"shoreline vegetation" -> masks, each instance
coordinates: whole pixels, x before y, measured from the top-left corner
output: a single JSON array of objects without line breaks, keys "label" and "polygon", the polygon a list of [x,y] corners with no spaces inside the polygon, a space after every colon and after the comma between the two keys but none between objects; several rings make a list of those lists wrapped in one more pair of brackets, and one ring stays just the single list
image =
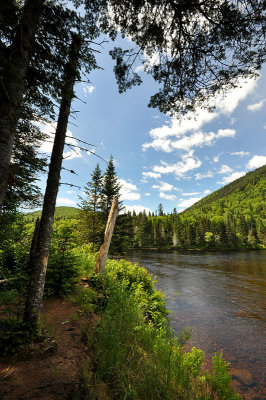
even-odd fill
[{"label": "shoreline vegetation", "polygon": [[[117,218],[110,249],[110,255],[104,275],[100,276],[94,273],[97,254],[103,240],[106,223],[113,196],[119,194],[119,187],[115,186],[116,192],[112,192],[101,207],[93,207],[89,201],[91,193],[88,183],[88,199],[83,201],[83,209],[60,207],[56,210],[44,289],[44,299],[62,299],[62,306],[67,295],[79,304],[80,310],[74,319],[85,318],[83,331],[84,344],[91,354],[91,362],[81,357],[78,387],[72,387],[76,399],[111,399],[237,400],[241,398],[231,386],[231,378],[228,372],[229,365],[220,354],[214,354],[212,371],[203,370],[204,352],[194,348],[188,352],[184,351],[184,344],[191,334],[187,329],[176,338],[168,323],[166,307],[163,294],[155,290],[152,278],[144,268],[117,257],[125,254],[129,248],[163,251],[181,250],[190,251],[218,251],[266,249],[265,212],[266,212],[264,166],[203,199],[183,213],[164,214],[161,204],[155,214],[120,214]],[[60,337],[52,336],[45,323],[32,343],[32,334],[23,321],[24,308],[30,282],[31,268],[29,262],[35,221],[41,212],[25,215],[14,211],[1,214],[0,249],[0,349],[3,354],[20,354],[30,362],[29,353],[38,356],[40,347],[50,349],[51,341],[60,341]],[[7,372],[0,379],[1,398],[9,400],[16,380],[16,372]],[[53,382],[50,394],[52,398],[68,400],[70,392],[57,397]],[[41,351],[41,356],[49,361],[50,351]],[[109,163],[110,175],[115,181],[111,158]],[[0,359],[9,369],[10,357]],[[53,349],[55,366],[57,362],[57,344]],[[122,210],[122,204],[118,201],[118,208]]]},{"label": "shoreline vegetation", "polygon": [[[163,294],[154,288],[154,281],[145,268],[122,259],[118,260],[107,260],[105,273],[103,278],[93,272],[97,256],[90,253],[89,245],[75,250],[77,258],[75,279],[70,275],[68,281],[61,282],[61,287],[56,286],[58,292],[55,291],[55,277],[47,279],[46,298],[51,292],[53,296],[67,295],[81,308],[72,319],[83,320],[83,340],[90,354],[81,365],[79,389],[75,388],[75,399],[132,399],[225,400],[239,400],[240,397],[231,386],[231,378],[228,372],[229,364],[223,358],[222,354],[214,354],[213,359],[213,368],[208,371],[203,369],[204,353],[195,348],[188,352],[184,351],[183,347],[190,335],[190,330],[185,330],[175,337],[167,319],[168,311],[166,307]],[[13,300],[10,296],[11,282],[7,282],[1,295],[2,312],[1,327],[1,337],[2,351],[13,354],[17,348],[24,358],[27,352],[21,339],[22,329],[19,318],[10,325],[10,316],[5,315],[4,294],[9,295],[9,303],[14,304],[18,298],[13,292]],[[14,389],[14,380],[17,376],[15,371],[8,380],[0,379],[0,390],[3,399],[9,399]],[[53,341],[60,342],[60,336],[54,338],[50,331],[49,339],[44,324],[38,350],[35,350],[38,354],[43,340],[49,350]],[[42,350],[42,357],[49,359],[52,353],[56,358],[58,343],[52,351]],[[34,360],[34,347],[33,345],[28,363]],[[1,364],[6,360],[7,368],[10,357],[0,357]],[[92,319],[96,321],[93,327],[87,329]],[[67,399],[68,393],[56,398]],[[67,378],[71,382],[71,375]],[[50,388],[52,394],[54,389]]]}]

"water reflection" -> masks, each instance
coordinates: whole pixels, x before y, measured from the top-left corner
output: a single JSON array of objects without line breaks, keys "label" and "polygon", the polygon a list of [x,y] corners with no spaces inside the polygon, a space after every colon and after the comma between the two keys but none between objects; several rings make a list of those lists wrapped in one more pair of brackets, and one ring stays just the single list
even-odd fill
[{"label": "water reflection", "polygon": [[266,307],[265,292],[266,251],[208,252],[174,251],[166,253],[151,251],[134,251],[127,258],[146,267],[148,271],[157,276],[157,288],[163,291],[167,296],[167,306],[172,312],[170,316],[171,323],[176,333],[188,326],[193,329],[193,335],[188,345],[195,345],[203,349],[208,356],[222,349],[225,356],[231,363],[231,369],[235,385],[241,390],[244,399],[264,399],[263,388],[264,380],[266,347],[265,338],[265,311]]}]

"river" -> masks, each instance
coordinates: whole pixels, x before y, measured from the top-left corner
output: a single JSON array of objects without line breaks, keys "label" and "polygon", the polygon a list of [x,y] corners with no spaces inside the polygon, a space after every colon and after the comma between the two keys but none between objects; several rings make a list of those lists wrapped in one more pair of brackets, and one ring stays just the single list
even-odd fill
[{"label": "river", "polygon": [[132,262],[137,262],[157,277],[156,288],[165,293],[167,306],[171,312],[169,317],[172,327],[177,335],[185,326],[193,329],[192,337],[187,344],[187,348],[193,346],[203,349],[207,357],[207,367],[211,356],[214,352],[222,350],[225,357],[231,363],[230,370],[233,384],[240,392],[243,399],[261,400],[266,398],[264,382],[265,378],[266,343],[265,336],[266,329],[265,316],[266,306],[265,291],[266,251],[211,251],[207,252],[174,250],[166,252],[147,250],[133,250],[125,257]]}]

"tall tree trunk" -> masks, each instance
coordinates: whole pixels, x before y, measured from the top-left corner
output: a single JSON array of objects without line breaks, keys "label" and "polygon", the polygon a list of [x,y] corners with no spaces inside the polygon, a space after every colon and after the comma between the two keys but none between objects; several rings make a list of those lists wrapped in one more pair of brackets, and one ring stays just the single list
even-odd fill
[{"label": "tall tree trunk", "polygon": [[35,34],[42,10],[43,0],[26,0],[21,20],[14,42],[10,47],[8,53],[8,57],[4,64],[0,81],[0,172],[0,212],[1,212],[7,189],[9,169],[10,165],[12,150],[17,126],[19,109],[22,102],[25,85],[25,81]]},{"label": "tall tree trunk", "polygon": [[73,33],[73,38],[70,50],[69,60],[65,68],[65,81],[62,93],[62,97],[52,153],[49,170],[39,230],[35,251],[35,258],[33,264],[31,283],[25,308],[24,321],[29,325],[34,333],[38,325],[39,314],[42,304],[45,279],[49,253],[56,201],[59,185],[64,146],[71,103],[74,93],[73,89],[78,69],[78,62],[81,43],[81,39],[79,35]]},{"label": "tall tree trunk", "polygon": [[104,242],[101,247],[98,256],[96,264],[94,269],[95,273],[100,273],[101,277],[104,273],[106,261],[108,254],[110,245],[115,224],[118,213],[118,199],[115,195],[112,205],[108,218],[105,231]]}]

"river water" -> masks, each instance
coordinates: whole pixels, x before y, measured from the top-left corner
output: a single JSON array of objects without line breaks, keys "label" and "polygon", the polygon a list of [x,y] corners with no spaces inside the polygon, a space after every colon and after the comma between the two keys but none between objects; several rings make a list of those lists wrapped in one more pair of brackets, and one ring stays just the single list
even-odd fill
[{"label": "river water", "polygon": [[171,313],[169,318],[176,335],[185,327],[193,328],[192,338],[187,343],[186,348],[193,346],[203,349],[207,357],[206,363],[208,368],[211,356],[214,352],[222,350],[225,357],[231,363],[230,370],[233,380],[233,384],[240,392],[243,399],[254,400],[266,399],[265,383],[266,341],[266,304],[265,293],[266,251],[211,251],[207,252],[189,251],[175,251],[163,252],[148,250],[133,250],[125,257],[132,262],[137,262],[158,278],[155,287],[167,295],[166,302]]}]

